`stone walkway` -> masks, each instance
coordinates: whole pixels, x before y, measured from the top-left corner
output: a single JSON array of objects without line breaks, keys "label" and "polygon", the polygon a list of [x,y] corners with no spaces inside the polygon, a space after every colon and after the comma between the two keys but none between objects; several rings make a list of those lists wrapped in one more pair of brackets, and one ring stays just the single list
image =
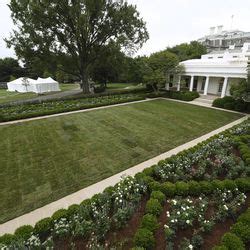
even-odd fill
[{"label": "stone walkway", "polygon": [[43,218],[51,216],[55,211],[62,208],[66,208],[70,205],[74,204],[78,204],[84,200],[91,197],[95,194],[102,192],[106,187],[115,185],[119,181],[121,176],[125,175],[129,175],[133,176],[144,169],[156,164],[161,160],[163,160],[177,153],[194,146],[216,134],[217,134],[242,122],[248,118],[248,115],[233,122],[211,132],[193,140],[177,147],[171,150],[139,164],[133,167],[119,173],[103,180],[65,197],[21,216],[0,225],[0,235],[7,233],[12,233],[20,226],[28,224],[33,225],[38,221]]}]

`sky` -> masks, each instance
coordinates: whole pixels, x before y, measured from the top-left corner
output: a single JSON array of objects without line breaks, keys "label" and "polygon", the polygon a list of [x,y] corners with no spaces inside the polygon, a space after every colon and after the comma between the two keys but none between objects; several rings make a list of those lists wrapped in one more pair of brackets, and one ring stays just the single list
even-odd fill
[{"label": "sky", "polygon": [[[165,49],[166,47],[195,40],[209,33],[209,28],[213,26],[224,25],[224,29],[231,29],[232,15],[234,15],[232,28],[250,32],[250,0],[163,0],[126,0],[130,3],[136,5],[138,10],[146,23],[150,38],[137,53],[139,55],[148,55],[154,52]],[[14,50],[6,48],[6,45],[2,38],[8,37],[14,27],[10,15],[11,14],[7,4],[10,0],[0,0],[0,58],[11,56],[15,56]]]}]

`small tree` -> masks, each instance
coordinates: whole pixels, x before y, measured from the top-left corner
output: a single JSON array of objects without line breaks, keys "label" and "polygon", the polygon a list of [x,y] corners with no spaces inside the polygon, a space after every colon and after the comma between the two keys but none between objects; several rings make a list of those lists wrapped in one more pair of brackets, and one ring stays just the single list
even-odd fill
[{"label": "small tree", "polygon": [[166,51],[159,51],[161,52],[152,53],[148,59],[146,59],[145,65],[144,78],[143,76],[144,83],[151,85],[154,90],[154,91],[158,91],[159,87],[159,85],[164,85],[166,82],[166,78],[168,74],[171,70],[173,73],[177,67],[178,69],[178,59],[176,55],[170,52]]}]

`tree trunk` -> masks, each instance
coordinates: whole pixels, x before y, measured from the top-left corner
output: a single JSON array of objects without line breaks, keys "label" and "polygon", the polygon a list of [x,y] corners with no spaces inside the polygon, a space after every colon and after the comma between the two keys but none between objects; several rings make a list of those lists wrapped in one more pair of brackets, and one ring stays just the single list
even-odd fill
[{"label": "tree trunk", "polygon": [[87,70],[84,70],[82,74],[81,75],[81,81],[80,86],[83,92],[83,93],[88,94],[90,93],[90,87],[88,79],[88,75]]}]

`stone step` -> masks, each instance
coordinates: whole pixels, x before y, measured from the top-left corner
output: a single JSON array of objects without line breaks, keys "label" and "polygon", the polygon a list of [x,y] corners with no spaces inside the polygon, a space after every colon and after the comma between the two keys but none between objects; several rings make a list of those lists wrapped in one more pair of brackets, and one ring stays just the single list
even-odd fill
[{"label": "stone step", "polygon": [[213,102],[213,100],[209,99],[198,98],[194,100],[197,102],[205,103],[212,104]]}]

